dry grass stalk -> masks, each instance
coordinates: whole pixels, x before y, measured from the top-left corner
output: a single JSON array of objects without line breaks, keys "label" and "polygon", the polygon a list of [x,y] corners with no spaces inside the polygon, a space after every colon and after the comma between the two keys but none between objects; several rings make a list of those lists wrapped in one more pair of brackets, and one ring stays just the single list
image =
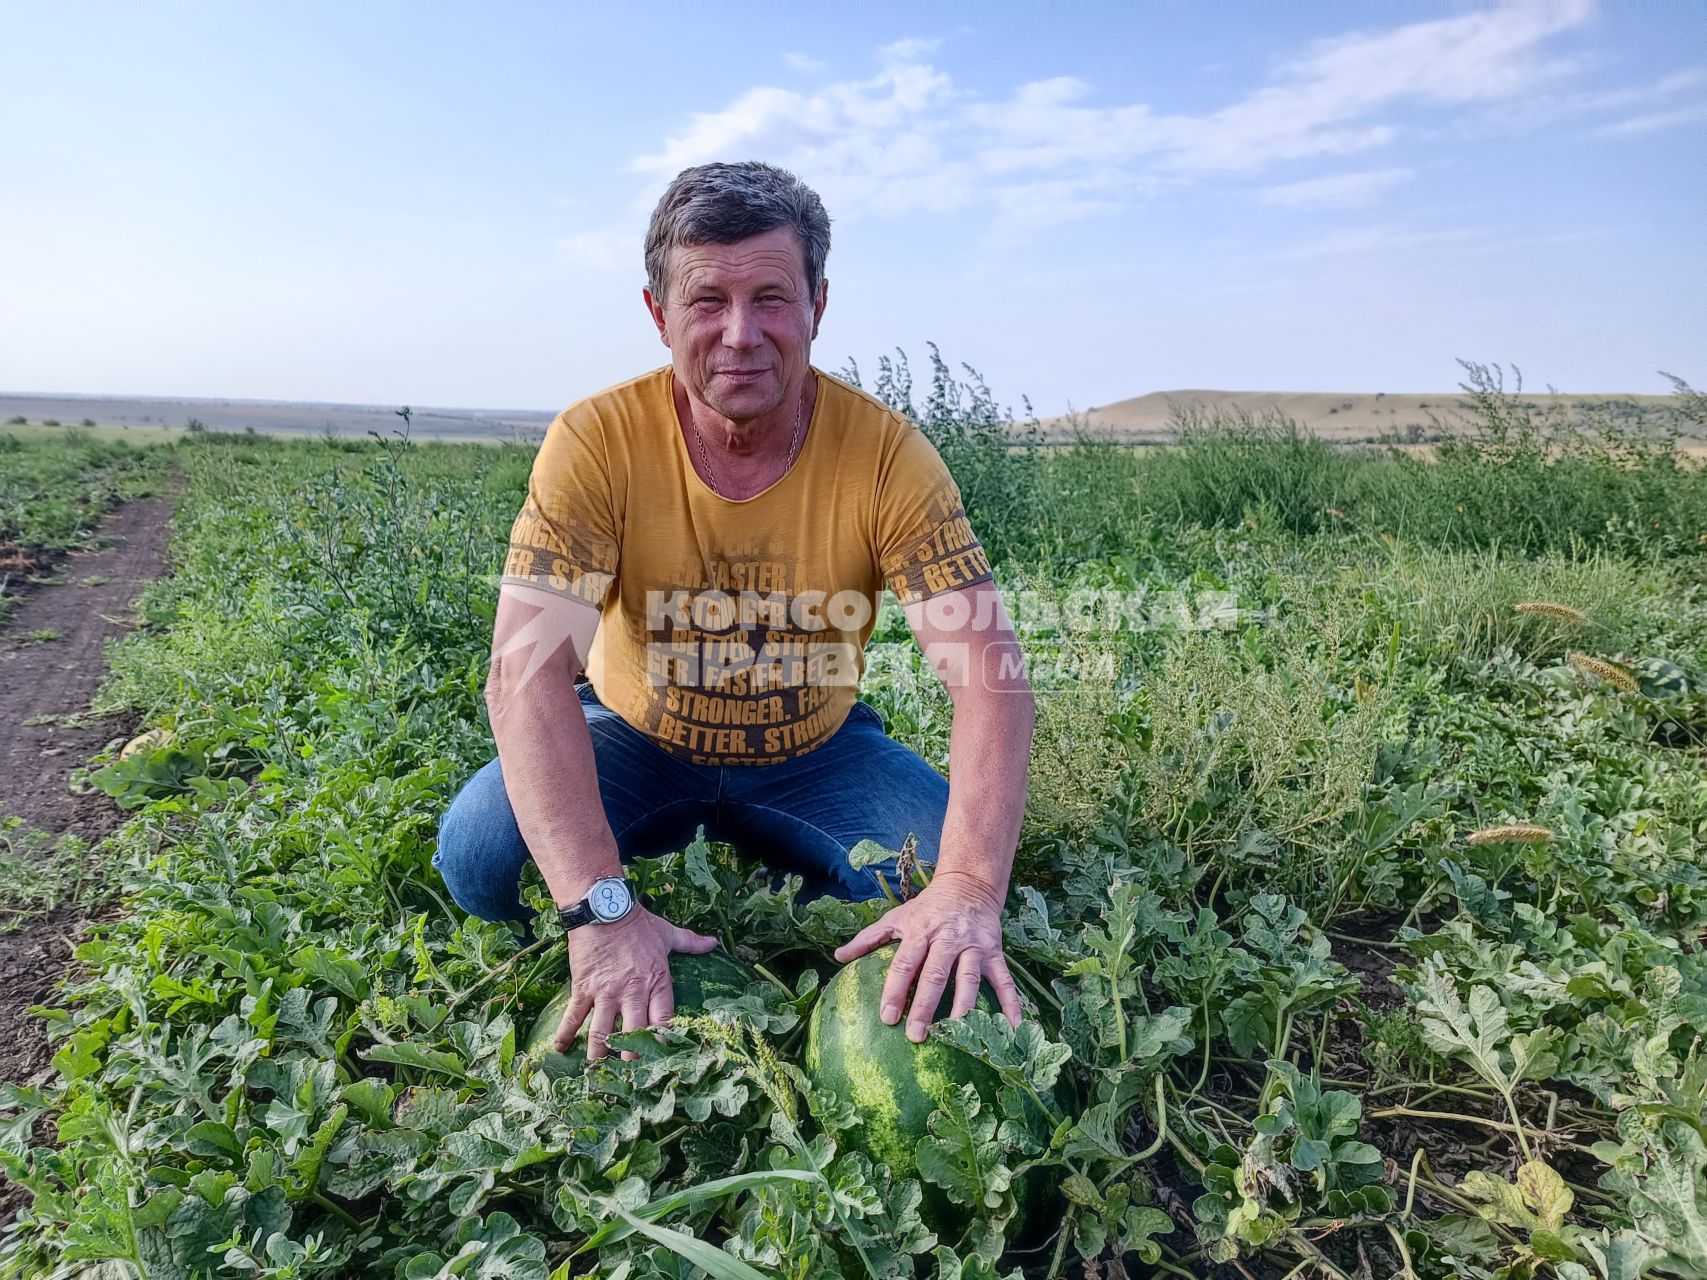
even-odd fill
[{"label": "dry grass stalk", "polygon": [[1537,845],[1549,843],[1554,837],[1554,832],[1548,827],[1532,823],[1514,823],[1493,826],[1476,831],[1468,835],[1467,844],[1476,845],[1500,842],[1507,842]]},{"label": "dry grass stalk", "polygon": [[1605,659],[1572,651],[1566,659],[1572,667],[1594,676],[1623,691],[1630,692],[1639,692],[1638,682],[1630,671],[1621,665]]},{"label": "dry grass stalk", "polygon": [[1571,606],[1549,601],[1528,601],[1515,604],[1515,612],[1522,614],[1543,616],[1580,625],[1587,624],[1590,620],[1587,614]]}]

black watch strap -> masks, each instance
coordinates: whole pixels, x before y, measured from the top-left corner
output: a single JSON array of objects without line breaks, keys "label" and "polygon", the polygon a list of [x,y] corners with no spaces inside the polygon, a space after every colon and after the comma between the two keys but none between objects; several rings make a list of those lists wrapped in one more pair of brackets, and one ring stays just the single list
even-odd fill
[{"label": "black watch strap", "polygon": [[560,919],[566,931],[593,922],[596,918],[588,901],[584,899],[560,910]]}]

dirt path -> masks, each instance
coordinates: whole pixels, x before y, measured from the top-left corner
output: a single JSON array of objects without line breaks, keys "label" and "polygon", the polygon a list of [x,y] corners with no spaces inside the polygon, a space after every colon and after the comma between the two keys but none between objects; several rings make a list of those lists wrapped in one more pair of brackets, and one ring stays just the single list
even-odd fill
[{"label": "dirt path", "polygon": [[[54,566],[58,582],[31,587],[0,628],[0,816],[22,817],[27,825],[51,833],[75,833],[93,842],[119,825],[123,815],[104,794],[76,795],[69,790],[70,773],[130,726],[123,717],[92,718],[72,723],[31,721],[85,710],[107,672],[103,644],[136,624],[130,607],[142,586],[166,570],[165,550],[174,496],[129,501],[108,515],[98,531],[102,549],[68,554]],[[48,998],[64,970],[85,920],[69,906],[9,934],[0,934],[0,1081],[27,1082],[46,1066],[49,1056],[42,1023],[25,1011]]]}]

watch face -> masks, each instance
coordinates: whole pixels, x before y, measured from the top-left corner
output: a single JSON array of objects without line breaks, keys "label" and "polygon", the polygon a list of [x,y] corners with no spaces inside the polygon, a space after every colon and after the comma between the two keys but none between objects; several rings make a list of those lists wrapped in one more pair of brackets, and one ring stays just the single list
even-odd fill
[{"label": "watch face", "polygon": [[601,881],[594,885],[587,899],[593,912],[600,920],[613,921],[625,915],[632,901],[628,888],[624,882],[615,879]]}]

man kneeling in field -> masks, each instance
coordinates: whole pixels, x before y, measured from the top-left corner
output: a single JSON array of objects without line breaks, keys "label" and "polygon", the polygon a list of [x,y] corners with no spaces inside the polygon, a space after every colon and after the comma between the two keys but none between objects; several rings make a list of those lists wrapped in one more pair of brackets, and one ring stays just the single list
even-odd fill
[{"label": "man kneeling in field", "polygon": [[[671,363],[570,405],[553,422],[533,466],[526,503],[514,525],[497,610],[486,699],[499,755],[462,788],[444,819],[435,861],[457,903],[488,920],[520,917],[519,876],[531,856],[565,918],[573,993],[556,1041],[564,1048],[585,1024],[589,1057],[602,1056],[609,1033],[663,1023],[674,1013],[668,953],[710,951],[716,940],[675,927],[634,900],[621,864],[689,844],[698,829],[805,881],[807,891],[864,899],[880,892],[873,869],[851,867],[848,852],[865,838],[897,850],[910,833],[936,870],[927,889],[852,938],[836,955],[843,963],[899,939],[880,1005],[884,1022],[897,1023],[911,990],[907,1035],[921,1041],[951,982],[953,1017],[970,1010],[986,977],[1015,1024],[1020,1004],[1001,949],[1001,914],[1023,811],[1034,705],[984,551],[967,522],[957,488],[929,440],[907,419],[808,362],[827,300],[828,218],[817,195],[790,174],[765,164],[705,164],[680,173],[658,203],[646,239],[644,301]],[[883,586],[888,585],[954,704],[950,783],[914,752],[887,737],[877,714],[856,696]]]}]

